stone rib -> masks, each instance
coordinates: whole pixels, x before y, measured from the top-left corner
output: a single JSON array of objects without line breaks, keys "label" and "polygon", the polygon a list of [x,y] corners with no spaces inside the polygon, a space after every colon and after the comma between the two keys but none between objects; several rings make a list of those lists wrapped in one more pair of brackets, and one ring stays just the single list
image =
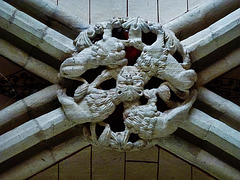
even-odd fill
[{"label": "stone rib", "polygon": [[218,118],[224,122],[229,123],[230,120],[234,121],[235,126],[239,126],[240,124],[240,107],[232,102],[226,99],[203,87],[199,87],[198,90],[198,95],[197,99],[205,104],[209,107],[213,108],[215,111],[219,112],[219,116],[222,116]]},{"label": "stone rib", "polygon": [[212,175],[220,179],[226,180],[233,179],[238,179],[240,176],[240,172],[234,168],[217,158],[205,151],[200,148],[193,145],[187,142],[176,136],[171,137],[173,138],[164,139],[166,140],[159,141],[158,145],[164,148],[180,157],[189,162],[197,166]]},{"label": "stone rib", "polygon": [[[204,135],[205,136],[206,135],[206,137],[207,137],[211,139],[212,137],[211,136],[214,136],[215,137],[215,135],[209,135],[208,133]],[[40,139],[40,141],[39,140],[36,140],[36,141],[34,139],[35,143],[41,142],[40,141],[44,140],[44,138],[43,139]],[[214,126],[209,127],[210,129],[213,132],[215,127]],[[40,132],[41,130],[39,129],[36,130],[36,132]],[[13,15],[16,14],[17,11],[15,11],[13,12]],[[33,123],[33,126],[32,127],[36,126],[36,124],[32,122],[31,123]],[[23,145],[25,145],[24,143],[26,143],[27,142],[27,140],[23,142]],[[211,43],[216,43],[214,41],[210,41]],[[35,134],[33,131],[32,136],[34,136]],[[22,139],[19,136],[20,140],[23,140],[23,138]],[[15,16],[11,16],[13,20],[14,19],[13,17]],[[30,139],[34,137],[30,137]],[[232,28],[235,29],[236,27]],[[219,44],[216,44],[216,46]],[[204,44],[204,47],[206,48]],[[28,125],[25,125],[24,127]],[[21,128],[18,129],[21,130]],[[15,132],[18,132],[18,131],[15,131]],[[230,30],[232,32],[232,30]],[[226,35],[228,37],[228,35]],[[222,125],[220,127],[222,127]],[[69,126],[70,128],[71,126]],[[199,128],[199,126],[197,128]],[[227,130],[229,130],[228,128]],[[30,146],[32,146],[32,144]],[[196,49],[199,50],[199,49]],[[13,147],[14,150],[14,147]],[[201,48],[200,49],[201,50]],[[51,124],[51,122],[50,123]],[[212,141],[214,141],[212,140]],[[0,20],[1,21],[1,20]],[[231,24],[230,24],[231,25]],[[238,27],[239,27],[239,26]],[[29,124],[30,124],[30,123]],[[61,124],[61,123],[60,123]],[[61,126],[60,127],[61,127]],[[225,127],[225,126],[224,127]],[[212,128],[212,129],[211,129]],[[11,133],[10,133],[11,134]],[[211,133],[210,133],[211,134]],[[13,134],[14,135],[14,134]],[[22,135],[23,136],[23,135]],[[200,136],[200,135],[199,135]],[[209,136],[210,136],[210,137]],[[214,138],[213,138],[214,139]],[[0,141],[1,142],[1,141]],[[33,144],[34,144],[34,143]]]},{"label": "stone rib", "polygon": [[16,0],[12,3],[16,4],[22,8],[27,9],[34,9],[36,14],[43,14],[48,17],[57,21],[74,30],[74,31],[79,33],[80,32],[88,28],[89,26],[87,23],[82,20],[81,19],[81,18],[74,15],[70,12],[65,11],[65,9],[64,9],[59,6],[58,6],[47,0],[40,0],[42,1],[34,0]]},{"label": "stone rib", "polygon": [[164,25],[165,27],[170,29],[178,35],[178,36],[181,40],[186,38],[194,34],[203,29],[208,27],[208,26],[222,18],[233,11],[240,7],[240,5],[239,0],[229,0],[225,1],[213,0],[205,3],[193,9],[173,20],[169,22]]},{"label": "stone rib", "polygon": [[[181,34],[181,38],[185,38],[208,26],[213,23],[240,7],[238,0],[230,0],[226,1],[210,1],[206,3],[191,10],[183,15],[164,25],[166,27],[173,31],[177,34]],[[77,32],[79,32],[89,27],[89,25],[81,20],[77,17],[68,12],[56,5],[46,0],[39,1],[35,0],[15,0],[13,3],[25,9],[33,9],[39,13],[43,13],[45,15],[62,23],[67,27],[69,27]]]},{"label": "stone rib", "polygon": [[0,127],[1,127],[11,122],[12,123],[14,123],[14,119],[23,115],[27,113],[27,112],[37,108],[54,100],[57,98],[56,93],[57,95],[57,90],[61,88],[60,87],[59,85],[52,85],[29,96],[21,100],[20,100],[9,106],[0,111]]},{"label": "stone rib", "polygon": [[0,54],[4,56],[14,62],[21,66],[27,70],[33,73],[54,84],[59,83],[58,72],[57,70],[46,64],[30,56],[20,49],[16,47],[2,39],[0,39]]},{"label": "stone rib", "polygon": [[[4,29],[8,28],[8,32],[9,31],[14,34],[23,39],[47,53],[58,59],[62,60],[71,54],[68,53],[74,52],[74,48],[71,40],[51,29],[46,26],[38,21],[19,11],[17,9],[2,1],[0,1],[2,9],[0,14],[4,18],[0,21],[2,21],[2,25]],[[239,26],[240,28],[239,21],[239,9],[213,24],[209,27],[202,31],[181,42],[186,45],[192,57],[192,61],[194,62],[205,56],[238,36]],[[20,34],[25,34],[25,36],[20,37]],[[39,29],[35,32],[34,28]],[[225,39],[223,41],[219,39]]]},{"label": "stone rib", "polygon": [[4,134],[0,136],[0,163],[1,163],[10,158],[18,154],[39,143],[57,135],[62,132],[74,126],[75,124],[68,120],[66,118],[61,108],[59,108],[55,110],[39,117],[31,120]]},{"label": "stone rib", "polygon": [[88,143],[84,141],[83,137],[79,136],[72,138],[50,149],[45,150],[33,156],[25,161],[24,161],[10,169],[1,174],[0,175],[1,180],[18,179],[21,177],[21,179],[26,179],[35,174],[45,169],[63,159],[83,148],[88,145]]},{"label": "stone rib", "polygon": [[185,130],[198,137],[199,138],[207,141],[226,152],[230,154],[236,158],[240,160],[240,132],[239,132],[214,118],[197,109],[193,108],[192,109],[188,118],[180,127]]},{"label": "stone rib", "polygon": [[[46,140],[76,125],[67,120],[64,114],[60,108],[30,121],[0,136],[1,147],[0,152],[0,162],[4,161],[42,141]],[[228,153],[237,158],[240,159],[240,133],[221,122],[196,109],[192,109],[189,118],[180,127],[200,138],[209,142]]]},{"label": "stone rib", "polygon": [[198,78],[197,85],[201,86],[202,85],[206,84],[217,77],[240,65],[240,48],[237,48],[226,56],[227,57],[224,57],[220,60],[207,67],[198,73]]},{"label": "stone rib", "polygon": [[214,51],[215,50],[220,47],[226,44],[236,38],[240,36],[240,8],[239,8],[225,17],[216,22],[205,29],[182,41],[182,43],[188,51],[190,54],[192,62],[195,62]]},{"label": "stone rib", "polygon": [[0,26],[4,29],[34,46],[47,53],[55,58],[59,60],[63,60],[70,56],[74,51],[75,48],[72,40],[66,37],[54,30],[48,27],[35,19],[24,13],[18,10],[4,1],[0,0]]}]

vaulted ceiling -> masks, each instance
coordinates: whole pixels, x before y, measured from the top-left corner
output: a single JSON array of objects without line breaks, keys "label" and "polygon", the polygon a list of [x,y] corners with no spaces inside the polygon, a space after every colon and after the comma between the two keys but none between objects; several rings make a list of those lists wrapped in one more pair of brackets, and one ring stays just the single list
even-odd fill
[{"label": "vaulted ceiling", "polygon": [[[61,62],[71,55],[75,50],[73,39],[83,30],[89,26],[85,21],[60,7],[48,1],[27,0],[5,1],[0,0],[0,32],[1,36],[0,43],[0,72],[2,77],[0,81],[1,102],[0,121],[0,179],[8,179],[27,178],[52,165],[89,144],[82,136],[81,126],[68,121],[57,99],[56,92],[61,88],[59,84],[63,82],[58,76],[58,72]],[[197,100],[190,112],[188,118],[172,136],[159,141],[159,146],[173,153],[192,164],[200,168],[219,179],[240,179],[240,173],[240,60],[240,5],[239,0],[222,1],[218,0],[211,0],[165,23],[164,26],[174,31],[190,54],[192,62],[192,68],[198,73],[198,80],[196,84],[198,91]],[[66,79],[63,83],[70,88],[74,82]],[[100,17],[104,19],[104,15],[97,15],[88,22],[94,22]],[[156,21],[163,21],[159,16],[158,9],[156,15]],[[135,11],[131,10],[126,16]],[[8,62],[13,61],[14,65]],[[158,4],[154,5],[159,8]]]}]

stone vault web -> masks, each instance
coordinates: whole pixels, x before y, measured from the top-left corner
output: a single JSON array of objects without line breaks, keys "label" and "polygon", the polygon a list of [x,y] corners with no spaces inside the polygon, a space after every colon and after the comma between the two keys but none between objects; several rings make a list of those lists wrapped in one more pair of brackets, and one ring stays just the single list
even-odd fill
[{"label": "stone vault web", "polygon": [[[198,33],[185,35],[186,39],[181,42],[189,52],[194,68],[199,62],[202,68],[198,72],[198,78],[197,85],[199,90],[199,94],[196,104],[200,101],[218,111],[224,110],[230,119],[238,121],[239,107],[225,99],[218,96],[201,86],[220,75],[239,65],[239,61],[233,58],[238,56],[238,47],[228,54],[223,53],[223,57],[216,61],[212,60],[211,66],[207,67],[201,64],[202,60],[215,50],[223,46],[231,45],[232,41],[238,38],[239,34],[239,17],[238,6],[232,1],[225,4],[227,2],[220,2],[213,4],[210,3],[198,8],[194,11],[187,13],[168,24],[165,26],[174,31],[178,36],[181,29],[182,34],[189,31],[182,30],[192,27],[190,22],[184,24],[184,20],[190,14],[199,11],[203,12],[197,15],[188,17],[193,18],[192,25],[195,22],[202,23],[202,21],[194,21],[194,17],[205,15],[205,22],[209,17],[212,21],[208,25],[194,27],[199,31]],[[209,149],[198,148],[198,144],[186,143],[181,135],[177,134],[172,138],[158,142],[159,145],[172,151],[190,162],[195,164],[219,178],[224,177],[228,178],[237,177],[239,172],[233,162],[239,161],[239,132],[235,126],[231,126],[212,117],[198,109],[192,108],[187,120],[180,127],[185,131],[195,135],[199,139],[203,139],[232,157],[235,161],[227,162],[226,157],[220,157],[216,158],[209,153]],[[15,8],[7,3],[1,1],[1,28],[21,39],[38,48],[43,52],[49,54],[56,59],[62,61],[71,55],[75,51],[73,41],[49,27]],[[16,129],[11,128],[5,133],[1,135],[1,155],[1,166],[6,166],[8,160],[25,151],[35,145],[50,139],[76,125],[66,120],[66,118],[61,108],[56,110],[43,114],[20,125]],[[59,83],[59,79],[57,78],[58,70],[39,59],[33,58],[2,38],[1,42],[2,46],[1,50],[1,54],[32,72],[48,80],[52,83]],[[56,99],[56,92],[60,87],[53,85],[6,108],[1,111],[1,123],[4,125],[14,122],[15,118],[29,111],[24,109],[37,108],[52,99]],[[16,176],[18,172],[27,177],[45,167],[43,165],[33,169],[29,164],[29,169],[21,170],[12,170],[16,173],[9,173],[10,169],[3,172],[2,177]],[[197,148],[200,153],[196,153],[193,158],[186,153],[189,146]],[[219,9],[220,15],[215,15],[213,19],[210,12],[212,7]],[[210,168],[210,159],[218,160],[218,167],[214,166]],[[32,24],[34,23],[39,31],[34,31]],[[13,113],[9,113],[13,108],[18,109]],[[23,166],[20,165],[13,168],[17,168],[21,169]],[[39,71],[40,67],[47,71]],[[53,159],[47,166],[54,163]],[[62,157],[59,156],[54,158],[57,160]],[[41,163],[36,158],[35,163]],[[180,24],[182,28],[175,28]],[[81,135],[79,141],[83,142]],[[50,11],[44,11],[45,15]],[[184,146],[178,146],[180,142]],[[54,148],[48,152],[57,150]],[[53,18],[57,19],[60,17],[56,16]],[[70,22],[64,19],[65,23]],[[54,6],[49,6],[50,10]],[[220,167],[224,167],[224,172]],[[227,167],[230,171],[225,171]],[[33,155],[32,158],[38,157]],[[41,6],[40,2],[37,6]],[[222,162],[223,166],[219,166]],[[203,164],[202,159],[205,159]],[[45,152],[38,152],[40,154]]]}]

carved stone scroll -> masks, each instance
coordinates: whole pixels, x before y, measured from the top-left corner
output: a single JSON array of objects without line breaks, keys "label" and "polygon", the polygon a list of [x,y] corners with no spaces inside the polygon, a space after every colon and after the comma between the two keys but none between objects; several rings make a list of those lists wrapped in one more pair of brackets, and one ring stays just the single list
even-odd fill
[{"label": "carved stone scroll", "polygon": [[197,91],[192,88],[197,79],[195,71],[189,68],[191,64],[188,54],[172,31],[164,28],[161,24],[148,22],[140,17],[128,19],[126,18],[114,18],[108,21],[102,22],[80,33],[74,42],[78,52],[63,62],[60,68],[60,76],[66,78],[82,82],[82,83],[75,91],[73,97],[66,95],[66,89],[58,91],[58,98],[68,119],[78,124],[82,124],[84,133],[86,137],[92,144],[120,151],[135,150],[146,148],[155,145],[159,139],[171,135],[187,117],[189,111],[197,96]]}]

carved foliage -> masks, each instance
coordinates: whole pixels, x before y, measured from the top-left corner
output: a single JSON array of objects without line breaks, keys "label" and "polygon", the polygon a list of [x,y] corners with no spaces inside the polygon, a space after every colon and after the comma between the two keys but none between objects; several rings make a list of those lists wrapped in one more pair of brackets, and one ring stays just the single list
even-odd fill
[{"label": "carved foliage", "polygon": [[[156,142],[159,138],[163,138],[173,133],[186,118],[191,107],[196,98],[196,90],[191,89],[197,79],[196,73],[190,69],[190,60],[188,54],[172,31],[166,29],[159,24],[151,23],[138,17],[133,19],[113,18],[112,20],[100,23],[81,33],[74,42],[76,46],[78,53],[67,59],[62,64],[60,70],[60,75],[65,78],[76,80],[83,81],[83,84],[77,88],[73,98],[66,95],[64,90],[58,92],[58,98],[68,119],[79,124],[84,124],[84,133],[87,139],[93,144],[122,151],[146,148],[156,144]],[[85,74],[92,69],[98,68],[103,65],[106,68],[91,82]],[[113,88],[107,85],[110,80],[114,80],[116,83]]]}]

